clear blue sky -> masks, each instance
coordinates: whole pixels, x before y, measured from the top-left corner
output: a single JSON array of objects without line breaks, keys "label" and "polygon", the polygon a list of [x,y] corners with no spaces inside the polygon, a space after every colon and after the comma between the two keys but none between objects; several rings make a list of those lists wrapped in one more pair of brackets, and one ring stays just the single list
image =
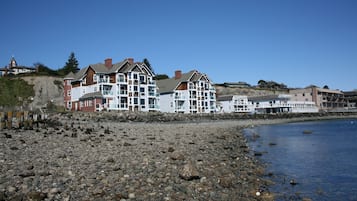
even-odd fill
[{"label": "clear blue sky", "polygon": [[71,52],[75,53],[81,68],[100,62],[109,57],[115,62],[131,57],[138,61],[148,58],[156,73],[173,76],[175,69],[181,69],[184,73],[194,68],[205,73],[216,83],[243,81],[254,85],[261,79],[284,83],[291,87],[305,87],[311,84],[322,86],[327,85],[332,89],[350,90],[357,89],[357,0],[202,0],[105,0],[101,1],[83,0],[60,0],[56,1],[42,0],[2,0],[0,6],[0,67],[7,65],[13,54],[20,65],[31,66],[36,62],[40,62],[54,69],[63,67]]}]

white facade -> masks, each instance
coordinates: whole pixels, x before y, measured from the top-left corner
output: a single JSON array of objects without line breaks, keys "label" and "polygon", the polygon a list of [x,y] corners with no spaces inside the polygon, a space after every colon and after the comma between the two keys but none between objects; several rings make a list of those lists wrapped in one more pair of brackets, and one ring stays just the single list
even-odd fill
[{"label": "white facade", "polygon": [[219,102],[219,106],[220,112],[233,113],[294,113],[313,113],[318,112],[318,108],[314,102],[310,101],[294,101],[290,100],[291,96],[289,95],[282,94],[280,95],[265,96],[257,97],[253,97],[249,98],[246,96],[239,96],[235,95],[229,96],[223,96],[218,98]]},{"label": "white facade", "polygon": [[80,110],[81,106],[81,100],[88,98],[87,96],[92,94],[101,95],[102,101],[99,105],[98,102],[95,107],[95,111],[106,109],[107,110],[145,111],[159,111],[159,95],[157,92],[157,87],[153,77],[154,76],[150,69],[146,67],[146,65],[142,63],[133,63],[133,61],[129,59],[114,65],[111,64],[111,59],[107,59],[105,64],[95,64],[84,69],[76,74],[77,78],[72,80],[71,94],[72,110]]},{"label": "white facade", "polygon": [[234,96],[229,96],[223,97],[218,99],[219,105],[218,107],[220,112],[227,113],[250,113],[254,112],[254,109],[252,103],[248,101],[248,97],[247,96],[243,96],[233,95]]},{"label": "white facade", "polygon": [[160,95],[160,111],[164,112],[173,113],[212,113],[216,112],[216,91],[212,84],[206,75],[202,74],[197,71],[190,71],[189,73],[181,74],[181,71],[177,71],[174,78],[163,80],[158,81],[159,85]]}]

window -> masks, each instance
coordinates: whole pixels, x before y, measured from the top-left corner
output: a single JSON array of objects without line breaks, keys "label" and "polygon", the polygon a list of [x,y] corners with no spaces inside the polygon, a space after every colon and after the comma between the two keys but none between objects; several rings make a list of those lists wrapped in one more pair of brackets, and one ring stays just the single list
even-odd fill
[{"label": "window", "polygon": [[95,73],[93,76],[93,82],[97,82],[97,75]]},{"label": "window", "polygon": [[137,74],[133,74],[133,78],[136,79],[138,79],[138,75]]},{"label": "window", "polygon": [[71,96],[71,90],[68,90],[67,92],[67,96]]},{"label": "window", "polygon": [[137,105],[138,103],[138,98],[134,98],[134,104]]},{"label": "window", "polygon": [[145,88],[141,87],[140,86],[140,91],[141,93],[145,92]]},{"label": "window", "polygon": [[137,92],[138,90],[138,86],[134,86],[134,92]]},{"label": "window", "polygon": [[140,105],[145,105],[145,99],[140,99]]},{"label": "window", "polygon": [[144,83],[145,81],[145,76],[141,75],[140,78],[140,83]]},{"label": "window", "polygon": [[86,83],[86,78],[84,78],[82,83],[85,85]]}]

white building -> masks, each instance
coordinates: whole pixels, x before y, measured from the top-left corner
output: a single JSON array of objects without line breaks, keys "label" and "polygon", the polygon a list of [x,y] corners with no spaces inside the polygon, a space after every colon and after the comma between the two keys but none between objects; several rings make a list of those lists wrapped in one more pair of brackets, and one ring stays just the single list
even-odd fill
[{"label": "white building", "polygon": [[14,57],[12,57],[8,66],[9,67],[0,68],[0,76],[13,75],[17,75],[21,74],[32,73],[36,72],[36,69],[34,68],[23,66],[19,66],[17,63],[17,62]]},{"label": "white building", "polygon": [[231,95],[228,95],[224,96],[219,96],[217,99],[217,107],[220,112],[227,113],[250,113],[254,112],[254,109],[252,103],[248,101],[248,97],[247,96]]},{"label": "white building", "polygon": [[[90,111],[111,110],[142,111],[159,111],[159,98],[155,81],[153,80],[154,74],[144,63],[138,62],[134,63],[133,59],[127,59],[121,62],[112,65],[112,59],[106,59],[104,64],[101,63],[92,65],[82,69],[73,76],[66,76],[64,80],[65,81],[65,89],[64,96],[66,104],[72,110]],[[70,86],[66,86],[70,82]]]},{"label": "white building", "polygon": [[160,108],[161,112],[178,113],[211,113],[216,112],[216,91],[213,85],[207,76],[195,70],[190,71],[190,72],[182,74],[182,71],[175,71],[175,77],[170,79],[158,80],[157,83],[159,88],[160,98]]},{"label": "white building", "polygon": [[217,98],[219,107],[221,112],[225,112],[230,113],[234,112],[237,113],[313,113],[318,112],[318,108],[314,102],[310,101],[291,101],[291,95],[283,94],[278,95],[272,95],[252,97],[232,95],[228,96],[221,96]]}]

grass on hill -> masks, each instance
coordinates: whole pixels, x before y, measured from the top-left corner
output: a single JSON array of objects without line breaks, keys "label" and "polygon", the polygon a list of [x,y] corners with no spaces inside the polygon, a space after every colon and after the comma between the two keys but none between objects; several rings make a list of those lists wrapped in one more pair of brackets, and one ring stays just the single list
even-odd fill
[{"label": "grass on hill", "polygon": [[34,96],[35,92],[33,88],[33,85],[28,84],[26,81],[20,78],[16,78],[0,77],[0,107],[10,107],[21,106],[26,102],[32,101],[29,98]]}]

